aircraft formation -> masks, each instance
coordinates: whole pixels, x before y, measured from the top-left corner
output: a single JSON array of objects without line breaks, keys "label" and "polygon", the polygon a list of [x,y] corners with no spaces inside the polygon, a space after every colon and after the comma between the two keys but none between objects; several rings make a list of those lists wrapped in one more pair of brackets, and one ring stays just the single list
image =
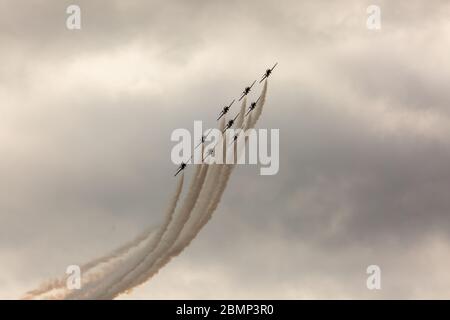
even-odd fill
[{"label": "aircraft formation", "polygon": [[[218,121],[224,116],[228,113],[231,107],[234,103],[236,99],[233,99],[230,104],[223,107],[216,120]],[[256,80],[249,86],[245,87],[240,95],[239,102],[252,91],[251,90],[256,82]],[[278,63],[277,61],[272,68],[266,69],[259,83],[260,83],[269,77],[272,73]],[[186,168],[188,164],[192,159],[193,154],[190,159],[186,162],[182,162],[178,168],[174,176],[176,176]],[[236,120],[240,113],[239,111],[234,118],[229,120],[226,125],[222,133],[231,128]],[[259,96],[258,99],[251,103],[244,117],[247,117],[250,112],[254,110],[260,98]],[[203,135],[200,141],[194,149],[195,150],[200,146],[204,144],[212,129],[210,129],[207,134]],[[214,155],[214,147],[208,150],[206,157],[203,160],[212,155]],[[236,135],[233,140],[234,142],[237,138]]]}]

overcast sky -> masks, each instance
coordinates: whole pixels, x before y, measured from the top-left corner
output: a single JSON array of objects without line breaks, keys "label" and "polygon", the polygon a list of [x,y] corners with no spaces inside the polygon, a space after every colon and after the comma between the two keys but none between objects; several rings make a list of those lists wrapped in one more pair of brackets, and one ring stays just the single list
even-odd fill
[{"label": "overcast sky", "polygon": [[[206,126],[214,125],[219,109],[277,60],[279,65],[270,78],[266,105],[258,127],[280,129],[280,172],[274,176],[260,176],[256,166],[242,166],[235,170],[218,210],[193,243],[154,278],[123,298],[267,298],[271,299],[334,298],[450,298],[450,91],[447,86],[450,81],[450,2],[442,0],[378,1],[301,1],[297,0],[209,1],[48,1],[0,0],[0,298],[17,298],[45,279],[64,274],[67,265],[79,264],[104,254],[160,220],[176,181],[172,176],[176,166],[170,162],[171,132],[177,128],[193,128],[193,120],[203,120]],[[383,288],[377,292],[366,289],[366,267],[373,264],[381,266]],[[81,9],[81,30],[66,29],[66,7],[77,3]],[[381,31],[367,30],[367,7],[373,3],[381,7]]]}]

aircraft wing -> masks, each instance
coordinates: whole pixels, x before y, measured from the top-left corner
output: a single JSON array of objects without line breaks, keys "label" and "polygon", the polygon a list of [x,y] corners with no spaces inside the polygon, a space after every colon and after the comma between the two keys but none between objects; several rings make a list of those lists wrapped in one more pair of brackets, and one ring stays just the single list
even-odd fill
[{"label": "aircraft wing", "polygon": [[177,171],[174,175],[174,177],[178,175],[183,169],[179,168],[178,169]]}]

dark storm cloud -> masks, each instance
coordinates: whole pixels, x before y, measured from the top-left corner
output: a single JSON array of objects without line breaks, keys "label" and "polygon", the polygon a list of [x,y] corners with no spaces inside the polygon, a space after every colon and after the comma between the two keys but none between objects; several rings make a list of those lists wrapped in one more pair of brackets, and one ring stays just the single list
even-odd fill
[{"label": "dark storm cloud", "polygon": [[[160,218],[173,185],[169,135],[174,128],[191,128],[193,120],[204,119],[210,126],[218,108],[276,59],[280,64],[269,83],[268,100],[259,127],[280,128],[280,173],[275,176],[259,176],[256,167],[241,167],[235,172],[218,212],[191,246],[153,281],[135,293],[135,297],[263,297],[267,298],[350,297],[444,297],[450,280],[439,266],[448,262],[449,199],[449,95],[445,88],[450,72],[447,56],[448,4],[444,1],[381,2],[383,30],[375,34],[365,29],[367,3],[359,1],[225,1],[81,1],[82,31],[70,33],[65,27],[67,1],[5,1],[1,3],[0,38],[0,110],[2,114],[0,134],[0,255],[3,271],[0,280],[0,297],[16,297],[44,278],[63,273],[66,265],[81,262],[103,254]],[[374,295],[365,288],[366,266],[379,263],[386,275],[383,291]],[[409,283],[404,268],[418,281]]]}]

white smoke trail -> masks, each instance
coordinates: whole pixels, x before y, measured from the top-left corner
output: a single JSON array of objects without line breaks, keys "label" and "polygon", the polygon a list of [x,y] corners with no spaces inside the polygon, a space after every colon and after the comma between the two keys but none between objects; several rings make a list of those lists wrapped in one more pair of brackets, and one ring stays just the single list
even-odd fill
[{"label": "white smoke trail", "polygon": [[[167,254],[159,258],[151,268],[146,272],[142,274],[130,284],[134,287],[139,285],[145,282],[152,277],[173,258],[180,254],[195,238],[203,227],[211,218],[218,205],[225,190],[233,169],[234,165],[228,164],[223,165],[210,165],[214,168],[210,169],[211,174],[205,183],[198,201],[190,218],[177,241],[173,245]],[[115,285],[107,293],[101,296],[102,299],[112,299],[124,291],[123,287]],[[240,118],[239,128],[246,130],[249,129],[252,124],[256,123],[249,113],[248,121],[243,125],[244,118]],[[262,98],[259,108],[260,110],[265,101],[265,92],[263,89]],[[245,99],[240,109],[245,111],[246,99]],[[232,145],[236,149],[236,142]],[[223,155],[226,159],[226,150]],[[226,142],[223,143],[224,147],[226,147]],[[235,149],[235,156],[237,154]]]},{"label": "white smoke trail", "polygon": [[[217,186],[217,182],[220,176],[222,165],[216,164],[210,164],[210,169],[204,185],[204,187],[199,195],[199,199],[190,217],[182,231],[173,246],[176,247],[185,242],[185,239],[188,238],[191,231],[195,225],[196,221],[200,219],[202,212],[204,212],[214,192],[215,187]],[[226,141],[224,141],[224,136],[223,134],[218,142],[218,146],[222,145],[226,146]],[[226,156],[226,149],[223,155],[224,159]]]},{"label": "white smoke trail", "polygon": [[[111,295],[114,296],[117,294],[111,294],[111,292],[121,292],[124,290],[129,290],[127,289],[122,289],[124,288],[132,286],[133,287],[139,284],[141,284],[137,281],[135,276],[135,280],[131,279],[131,280],[126,279],[123,281],[118,281],[117,283],[113,284],[113,288],[110,288],[104,293],[102,295],[101,291],[98,296],[99,297],[103,299],[107,299],[111,297]],[[225,128],[225,124],[226,120],[223,116],[219,124],[219,130],[222,130],[221,131]],[[196,202],[198,197],[197,193],[197,198],[190,203],[194,206]],[[210,181],[210,175],[211,175],[208,170],[207,180]],[[203,181],[199,181],[202,183],[202,185],[197,186],[200,188],[199,191],[202,189],[203,183]],[[192,208],[187,208],[187,210],[191,210],[187,213],[190,215],[190,211],[194,208],[190,207]],[[194,184],[188,189],[192,190],[193,187],[194,189]],[[186,229],[183,227],[179,233]],[[178,238],[178,234],[175,239],[176,242]],[[131,284],[130,281],[134,281]],[[168,246],[166,252],[169,248]],[[131,278],[131,276],[128,277]],[[138,284],[133,284],[136,283]]]},{"label": "white smoke trail", "polygon": [[[225,190],[234,166],[230,164],[218,165],[213,169],[216,173],[214,181],[216,186],[214,189],[204,188],[210,191],[204,198],[207,204],[207,209],[201,208],[199,217],[189,224],[186,224],[186,231],[174,245],[166,256],[158,260],[154,267],[145,275],[141,276],[135,284],[138,285],[144,282],[152,277],[173,258],[180,254],[195,238],[206,223],[211,219],[212,215],[218,206]],[[250,113],[248,119],[248,122],[241,128],[245,130],[249,129],[252,122]],[[107,299],[111,299],[117,296],[121,292],[119,291],[103,298]],[[237,147],[235,143],[233,147]],[[237,154],[235,149],[235,155]],[[202,210],[204,210],[202,215]],[[245,111],[245,103],[244,106]]]},{"label": "white smoke trail", "polygon": [[[97,267],[102,264],[107,263],[119,257],[127,252],[133,248],[141,244],[145,239],[153,237],[156,233],[157,229],[155,226],[151,226],[144,231],[134,239],[123,245],[115,250],[109,254],[93,260],[81,266],[80,267],[81,274],[85,274],[92,269]],[[57,289],[63,289],[66,287],[66,283],[69,276],[65,274],[65,276],[58,278],[48,280],[40,285],[37,289],[27,292],[22,299],[32,299],[36,297]],[[91,279],[87,279],[88,282]]]},{"label": "white smoke trail", "polygon": [[236,126],[237,128],[241,128],[243,124],[244,120],[244,118],[246,110],[247,97],[244,97],[243,101],[241,105],[240,112],[236,122]]},{"label": "white smoke trail", "polygon": [[[216,164],[211,164],[207,179],[200,195],[199,194],[199,199],[188,221],[179,236],[177,240],[166,254],[158,259],[154,265],[145,273],[139,276],[133,283],[134,287],[145,282],[151,277],[174,257],[180,254],[196,236],[198,232],[198,226],[204,214],[210,206],[211,202],[221,196],[221,192],[217,192],[222,188],[220,183],[224,167],[230,165]],[[113,298],[121,292],[116,290],[112,295],[103,297],[107,299]]]},{"label": "white smoke trail", "polygon": [[[138,275],[138,277],[128,282],[117,283],[104,293],[94,298],[111,299],[130,288],[142,284],[155,274],[174,257],[181,253],[191,242],[197,235],[204,225],[209,221],[218,205],[225,190],[234,165],[214,165],[208,176],[193,212],[189,218],[181,232],[181,236],[175,241],[171,247],[169,252],[159,257],[153,265],[149,265],[150,269]],[[252,121],[252,116],[250,116],[244,128],[247,129],[257,121]],[[258,105],[258,110],[265,103],[265,91],[263,90],[261,101]],[[223,144],[225,150],[227,145],[225,141]],[[240,108],[245,107],[245,100]],[[226,158],[226,149],[223,156]],[[243,118],[240,122],[242,126]],[[130,276],[131,280],[134,277]]]},{"label": "white smoke trail", "polygon": [[120,269],[105,276],[89,294],[89,299],[98,299],[113,286],[120,286],[121,291],[130,289],[129,283],[153,264],[156,259],[172,246],[187,220],[197,200],[199,192],[202,188],[205,177],[208,171],[208,165],[203,164],[201,165],[196,165],[199,172],[199,178],[194,180],[186,197],[184,204],[176,215],[161,239],[154,251],[150,252],[145,248],[136,256],[129,259],[122,264]]},{"label": "white smoke trail", "polygon": [[[232,165],[226,165],[222,166],[221,171],[219,182],[219,186],[216,192],[212,197],[208,209],[198,222],[196,226],[194,235],[191,240],[193,240],[206,223],[211,219],[212,215],[218,206],[220,202],[222,195],[225,190],[231,174],[235,166],[234,164]],[[244,123],[243,118],[238,127],[244,131],[251,128],[251,126],[255,124],[257,120],[252,122],[252,117],[251,112],[248,117],[248,122]],[[263,88],[260,110],[262,107],[265,102],[265,96],[267,88],[265,85],[265,91]],[[236,141],[233,145],[234,149],[235,147],[234,153],[235,159],[241,150],[237,150],[237,145]],[[244,102],[241,108],[245,110],[245,104],[246,100],[244,98]],[[178,248],[178,250],[182,250],[185,248]],[[188,242],[185,247],[190,244]]]},{"label": "white smoke trail", "polygon": [[[217,174],[215,168],[211,165],[204,165],[207,167],[211,167],[208,172],[203,185],[201,186],[196,198],[192,202],[192,206],[188,208],[189,212],[187,212],[189,220],[185,221],[186,225],[183,225],[183,228],[178,231],[178,234],[173,233],[176,236],[169,246],[165,247],[166,252],[161,251],[159,256],[154,255],[153,259],[146,264],[146,270],[142,267],[145,270],[136,276],[129,274],[125,280],[117,282],[111,285],[111,287],[102,294],[99,295],[98,298],[105,299],[111,299],[131,286],[134,287],[144,282],[149,278],[146,275],[156,261],[166,254],[167,252],[175,243],[180,241],[179,237],[185,230],[189,230],[189,222],[196,218],[192,214],[193,209],[203,205],[201,201],[197,203],[198,199],[202,199],[205,198],[205,192],[211,189],[216,178],[215,178]],[[221,131],[225,126],[225,117],[223,117],[219,127]],[[220,140],[218,144],[219,146],[221,141]]]},{"label": "white smoke trail", "polygon": [[[184,181],[184,171],[178,181],[178,183],[173,196],[166,211],[165,220],[155,235],[153,235],[154,227],[149,228],[133,240],[115,250],[110,254],[94,260],[80,267],[83,282],[89,283],[101,277],[97,274],[90,276],[85,273],[92,269],[97,267],[102,264],[107,263],[122,256],[132,249],[137,247],[146,240],[150,239],[151,241],[149,246],[151,250],[153,250],[160,238],[163,231],[171,221],[183,187]],[[64,278],[58,279],[49,285],[43,284],[40,289],[28,292],[24,299],[29,299],[51,292],[52,290],[59,289],[66,290],[67,275]]]},{"label": "white smoke trail", "polygon": [[[143,275],[133,284],[137,285],[141,284],[149,279],[159,272],[159,270],[163,267],[175,257],[179,255],[192,241],[197,235],[203,225],[202,221],[204,221],[203,216],[204,215],[200,215],[189,231],[184,234],[180,241],[175,244],[165,256],[161,257],[147,273]],[[216,176],[220,177],[220,180],[224,180],[228,179],[229,175],[223,175],[225,168],[228,172],[233,165],[220,164],[222,165],[212,165],[217,167],[213,169],[218,173]],[[214,203],[218,203],[223,193],[223,189],[224,183],[216,185],[214,192],[211,192],[211,196]],[[113,298],[120,294],[120,291],[116,291],[105,297],[106,298]],[[214,207],[209,204],[208,208],[216,208]],[[212,209],[208,209],[209,212]]]},{"label": "white smoke trail", "polygon": [[191,219],[196,219],[195,214],[199,207],[204,207],[203,200],[205,198],[204,191],[206,190],[210,190],[213,185],[215,173],[214,172],[214,165],[207,165],[208,169],[208,174],[206,178],[202,189],[202,193],[199,195],[194,208],[190,214],[188,222],[187,221],[182,230],[177,234],[175,239],[169,243],[161,250],[157,256],[155,255],[153,260],[144,267],[139,270],[134,274],[129,274],[127,281],[118,282],[113,285],[104,293],[97,297],[101,299],[111,299],[115,297],[126,290],[131,287],[135,287],[147,281],[156,265],[159,265],[158,261],[164,260],[171,248],[182,239],[179,237],[185,230],[189,230],[190,226],[189,226]]},{"label": "white smoke trail", "polygon": [[[196,226],[196,231],[194,237],[190,240],[193,240],[206,223],[211,219],[212,215],[218,206],[220,202],[222,196],[225,190],[231,174],[235,166],[236,165],[226,165],[222,167],[222,171],[220,175],[219,186],[217,189],[216,194],[214,194],[210,202],[208,209],[198,222]],[[241,120],[239,127],[244,131],[251,128],[251,125],[255,125],[256,121],[253,122],[251,112],[248,117],[248,122],[244,123],[244,119]],[[237,150],[237,145],[236,141],[233,145],[234,149],[235,148],[234,152],[235,160],[241,149]],[[261,106],[265,103],[265,96],[267,88],[265,87],[262,94],[263,95]],[[246,101],[244,98],[244,102],[241,108],[245,110],[245,105]],[[185,247],[190,244],[188,242]],[[178,248],[182,250],[184,249]]]},{"label": "white smoke trail", "polygon": [[[192,241],[198,234],[203,227],[211,218],[218,205],[225,190],[234,166],[226,164],[214,165],[203,164],[197,167],[195,173],[182,206],[174,213],[182,187],[177,188],[176,202],[168,208],[168,212],[172,211],[171,215],[167,214],[165,219],[157,233],[150,237],[148,230],[126,245],[116,250],[111,254],[93,261],[84,266],[86,270],[95,269],[102,264],[106,264],[106,269],[102,270],[87,278],[82,289],[74,293],[65,293],[51,296],[51,298],[86,299],[110,299],[143,283],[154,275],[174,257],[181,253]],[[240,113],[236,122],[236,127],[246,129],[254,126],[260,117],[265,100],[267,88],[267,79],[261,94],[261,98],[254,111],[250,112],[249,116],[245,120],[246,97],[242,103]],[[225,116],[220,123],[220,129],[223,130],[225,123]],[[222,148],[228,147],[225,142]],[[232,145],[236,149],[236,144]]]}]

